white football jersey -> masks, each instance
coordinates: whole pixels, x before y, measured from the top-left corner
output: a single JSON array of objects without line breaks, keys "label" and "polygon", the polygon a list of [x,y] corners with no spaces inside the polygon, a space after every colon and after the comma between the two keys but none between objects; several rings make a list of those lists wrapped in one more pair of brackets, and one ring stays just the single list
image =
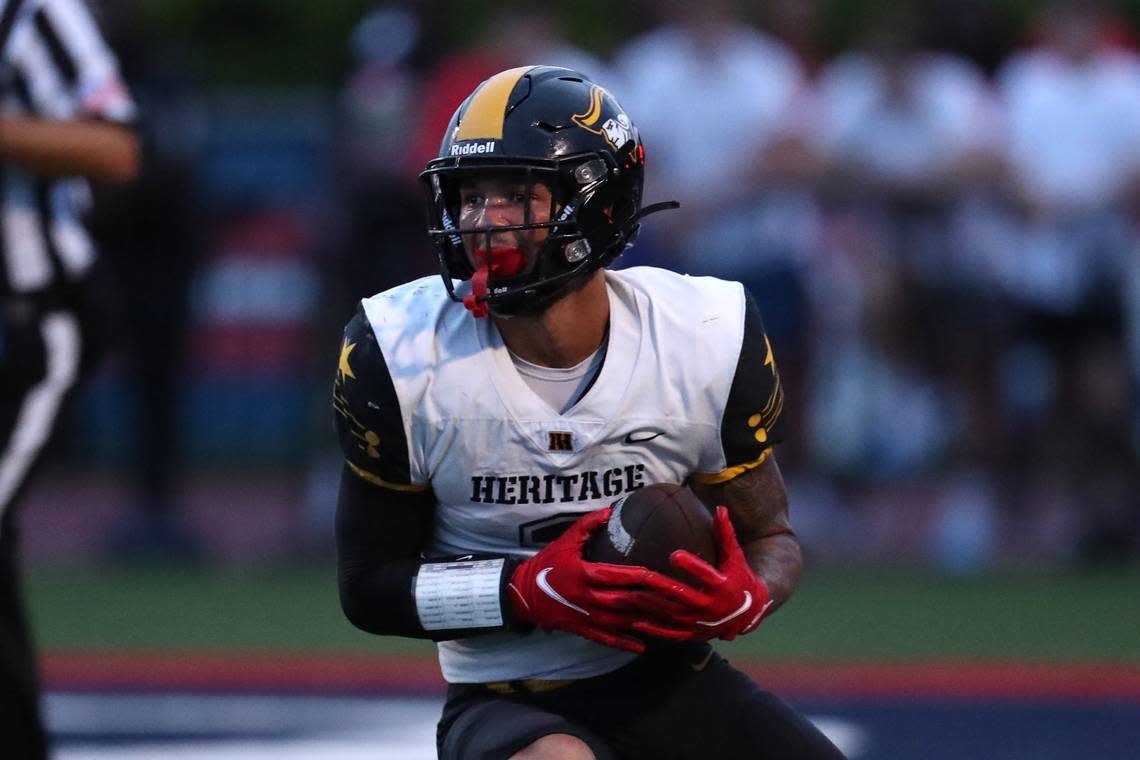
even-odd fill
[{"label": "white football jersey", "polygon": [[[725,480],[761,461],[773,439],[768,434],[782,406],[782,392],[761,327],[749,340],[763,342],[747,355],[767,358],[748,363],[755,380],[735,384],[746,334],[746,297],[740,283],[678,275],[664,270],[646,267],[605,272],[611,311],[607,353],[599,374],[584,396],[562,415],[550,407],[521,378],[492,320],[474,320],[462,306],[450,301],[438,277],[423,278],[362,301],[364,311],[398,398],[400,420],[370,426],[395,435],[360,434],[361,445],[344,447],[354,471],[373,482],[404,489],[430,488],[438,502],[428,557],[479,554],[530,556],[584,513],[607,506],[622,495],[647,484]],[[567,633],[535,631],[527,634],[497,633],[439,643],[441,669],[448,682],[478,682],[530,678],[583,678],[611,671],[632,659],[632,655]],[[736,416],[741,433],[726,434],[722,426]],[[729,416],[730,392],[746,412]],[[353,419],[366,429],[369,411],[362,407]]]}]

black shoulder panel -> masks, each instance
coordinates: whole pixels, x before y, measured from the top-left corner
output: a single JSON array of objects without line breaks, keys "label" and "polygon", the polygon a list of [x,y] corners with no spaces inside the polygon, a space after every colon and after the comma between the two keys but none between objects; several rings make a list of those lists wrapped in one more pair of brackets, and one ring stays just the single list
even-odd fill
[{"label": "black shoulder panel", "polygon": [[746,307],[743,339],[736,371],[727,401],[721,426],[722,441],[728,468],[756,461],[766,449],[782,440],[782,414],[784,403],[784,395],[770,343],[764,330],[759,310],[752,296],[746,291]]},{"label": "black shoulder panel", "polygon": [[368,482],[399,490],[423,490],[425,486],[411,485],[407,433],[404,427],[398,398],[383,355],[370,324],[361,307],[345,329],[339,352],[339,360],[333,388],[333,406],[341,446],[351,471]]}]

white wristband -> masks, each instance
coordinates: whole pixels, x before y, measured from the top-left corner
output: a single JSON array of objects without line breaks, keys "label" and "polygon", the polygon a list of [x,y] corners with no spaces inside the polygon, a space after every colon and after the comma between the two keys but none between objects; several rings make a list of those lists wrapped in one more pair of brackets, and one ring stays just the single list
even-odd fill
[{"label": "white wristband", "polygon": [[420,623],[425,630],[438,630],[499,627],[504,624],[500,600],[501,580],[505,558],[459,561],[422,564],[415,579],[414,595]]}]

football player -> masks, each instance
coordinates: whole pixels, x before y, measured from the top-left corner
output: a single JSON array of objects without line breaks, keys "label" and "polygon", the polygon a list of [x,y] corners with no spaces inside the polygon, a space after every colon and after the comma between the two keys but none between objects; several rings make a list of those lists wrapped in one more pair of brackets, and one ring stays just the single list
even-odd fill
[{"label": "football player", "polygon": [[[646,154],[633,122],[608,92],[572,70],[536,65],[503,71],[484,82],[458,107],[435,158],[423,173],[441,276],[417,280],[365,299],[344,333],[333,396],[345,463],[338,506],[337,531],[340,599],[347,618],[366,632],[435,639],[449,692],[437,734],[441,758],[767,757],[836,758],[842,755],[812,724],[714,653],[707,642],[748,633],[793,593],[802,557],[789,521],[786,493],[771,447],[779,439],[783,392],[756,306],[739,283],[683,276],[655,268],[605,269],[634,242],[643,216],[676,204],[640,207]],[[655,482],[688,483],[716,510],[717,566],[680,551],[671,560],[694,579],[687,584],[642,568],[585,562],[582,548],[621,495]]]}]

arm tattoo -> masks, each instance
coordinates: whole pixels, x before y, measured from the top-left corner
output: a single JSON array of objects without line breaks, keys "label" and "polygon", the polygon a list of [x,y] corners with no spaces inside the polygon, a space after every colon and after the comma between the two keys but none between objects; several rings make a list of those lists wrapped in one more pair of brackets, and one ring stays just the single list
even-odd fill
[{"label": "arm tattoo", "polygon": [[776,608],[790,597],[799,580],[802,568],[802,553],[796,536],[790,525],[787,493],[783,479],[774,457],[770,455],[760,466],[724,483],[709,486],[692,483],[693,491],[709,506],[723,505],[727,507],[741,545],[753,571],[767,585]]}]

